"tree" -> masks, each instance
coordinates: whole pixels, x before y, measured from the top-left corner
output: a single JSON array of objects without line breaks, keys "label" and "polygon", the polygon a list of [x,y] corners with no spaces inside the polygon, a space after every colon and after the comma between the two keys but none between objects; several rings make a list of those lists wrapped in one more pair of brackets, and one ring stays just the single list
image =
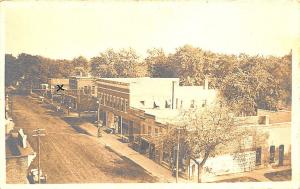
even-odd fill
[{"label": "tree", "polygon": [[115,69],[117,72],[118,77],[136,77],[136,73],[137,74],[135,70],[136,64],[137,66],[139,64],[138,60],[139,58],[136,52],[131,48],[127,49],[123,49],[118,52],[119,57],[118,61],[114,64]]},{"label": "tree", "polygon": [[72,64],[74,68],[78,67],[82,67],[85,73],[89,73],[90,69],[89,65],[89,61],[84,57],[82,56],[78,56],[80,57],[75,58],[72,60]]},{"label": "tree", "polygon": [[33,87],[39,85],[40,83],[41,76],[40,69],[40,65],[41,63],[39,58],[37,57],[39,56],[33,56],[29,54],[28,54],[23,53],[18,56],[18,63],[20,66],[20,72],[22,75],[23,81],[23,85],[26,89],[30,89],[30,92],[32,92]]},{"label": "tree", "polygon": [[172,65],[176,74],[177,75],[175,76],[180,78],[180,82],[184,85],[202,85],[205,77],[204,70],[204,64],[206,64],[204,56],[204,52],[200,49],[189,45],[185,45],[185,46],[178,48],[174,54],[170,56],[169,61],[172,62]]},{"label": "tree", "polygon": [[190,109],[183,113],[179,120],[181,120],[174,129],[169,132],[164,143],[164,149],[174,149],[174,145],[178,144],[177,139],[179,133],[178,128],[180,128],[180,144],[181,148],[180,153],[183,154],[181,157],[185,157],[193,160],[197,163],[198,167],[198,182],[201,182],[201,174],[204,166],[208,158],[224,152],[224,148],[223,147],[229,144],[238,143],[243,136],[245,135],[245,131],[239,125],[239,121],[236,120],[228,107],[224,105],[215,105],[212,107],[208,107],[200,109]]},{"label": "tree", "polygon": [[119,63],[119,54],[112,49],[108,49],[104,52],[100,53],[100,55],[95,57],[91,58],[91,72],[93,76],[98,77],[106,77],[110,78],[113,77],[117,77],[117,72],[115,68],[115,65],[118,61]]},{"label": "tree", "polygon": [[145,63],[148,67],[148,71],[151,77],[162,77],[160,78],[167,77],[174,77],[174,71],[171,66],[170,62],[168,62],[168,57],[163,50],[164,49],[160,49],[154,48],[155,49],[150,49],[147,51],[148,55],[145,59],[144,61]]},{"label": "tree", "polygon": [[271,63],[267,64],[268,60],[262,57],[257,56],[255,57],[250,57],[242,53],[238,58],[238,64],[233,65],[231,73],[227,74],[221,83],[220,89],[224,97],[231,106],[236,108],[240,108],[239,113],[241,115],[255,115],[257,108],[272,110],[277,110],[279,100],[281,99],[282,88],[280,87],[278,79],[274,76],[274,72],[270,68],[277,64]]},{"label": "tree", "polygon": [[10,54],[6,54],[5,57],[5,85],[7,86],[16,84],[16,83],[20,78],[21,76],[18,61],[17,63],[17,58]]}]

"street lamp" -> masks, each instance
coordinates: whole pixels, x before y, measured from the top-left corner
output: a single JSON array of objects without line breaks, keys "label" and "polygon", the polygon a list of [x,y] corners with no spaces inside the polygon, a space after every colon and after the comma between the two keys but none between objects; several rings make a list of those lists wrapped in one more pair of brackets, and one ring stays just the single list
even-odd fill
[{"label": "street lamp", "polygon": [[69,105],[68,110],[68,114],[69,116],[70,112],[71,107]]}]

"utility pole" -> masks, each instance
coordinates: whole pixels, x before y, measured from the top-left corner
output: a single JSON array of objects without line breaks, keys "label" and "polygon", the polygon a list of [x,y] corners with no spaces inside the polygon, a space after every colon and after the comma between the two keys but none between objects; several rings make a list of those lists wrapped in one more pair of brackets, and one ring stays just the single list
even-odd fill
[{"label": "utility pole", "polygon": [[43,134],[40,132],[45,130],[46,129],[42,129],[38,128],[39,129],[33,130],[36,134],[32,135],[35,137],[37,137],[38,149],[38,182],[40,185],[40,175],[41,177],[40,172],[41,172],[40,169],[40,138],[41,136],[45,136],[45,134]]},{"label": "utility pole", "polygon": [[99,125],[100,121],[99,123],[100,119],[100,108],[101,98],[97,101],[98,105],[97,116],[97,120],[98,128],[100,124]]},{"label": "utility pole", "polygon": [[178,167],[179,162],[178,158],[179,160],[179,145],[180,133],[180,129],[178,129],[177,141],[177,145],[176,158],[176,183],[178,183],[178,168],[179,166]]},{"label": "utility pole", "polygon": [[[122,130],[123,130],[123,120],[122,120],[122,116],[120,116],[120,127],[121,127],[121,132],[120,133],[121,133],[121,139],[123,143],[123,131]],[[127,137],[125,136],[125,137]],[[130,137],[128,136],[128,137]],[[125,138],[125,139],[127,139]]]},{"label": "utility pole", "polygon": [[79,94],[77,89],[77,94],[78,92],[77,96],[78,98],[77,103],[77,108],[79,118],[80,116],[80,99],[81,91],[79,88]]},{"label": "utility pole", "polygon": [[12,120],[13,118],[13,94],[11,94],[11,105],[10,110]]}]

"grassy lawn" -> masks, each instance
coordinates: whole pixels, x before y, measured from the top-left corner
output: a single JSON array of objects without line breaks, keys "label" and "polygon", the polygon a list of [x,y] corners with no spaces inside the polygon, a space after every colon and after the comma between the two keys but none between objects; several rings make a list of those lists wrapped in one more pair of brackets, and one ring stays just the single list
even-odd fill
[{"label": "grassy lawn", "polygon": [[228,179],[217,181],[218,183],[221,182],[257,182],[259,181],[255,179],[250,177],[237,177],[239,178]]},{"label": "grassy lawn", "polygon": [[280,171],[268,173],[264,174],[265,177],[273,181],[290,181],[291,179],[291,169],[288,170]]}]

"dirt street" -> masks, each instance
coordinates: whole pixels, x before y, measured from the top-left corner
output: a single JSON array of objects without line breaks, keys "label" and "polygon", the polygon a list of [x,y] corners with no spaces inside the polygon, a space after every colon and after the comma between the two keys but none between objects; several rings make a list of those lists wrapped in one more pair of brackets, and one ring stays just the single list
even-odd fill
[{"label": "dirt street", "polygon": [[[39,103],[38,101],[25,96],[14,96],[14,117],[17,129],[21,127],[28,136],[29,142],[37,153],[37,143],[36,137],[33,137],[33,130],[37,128],[44,128],[46,136],[41,137],[41,165],[42,171],[46,173],[48,177],[48,183],[112,183],[153,182],[157,181],[140,167],[131,161],[122,158],[107,149],[96,141],[95,138],[73,127],[61,117],[60,117],[45,104]],[[30,168],[37,168],[37,158],[35,158]]]}]

